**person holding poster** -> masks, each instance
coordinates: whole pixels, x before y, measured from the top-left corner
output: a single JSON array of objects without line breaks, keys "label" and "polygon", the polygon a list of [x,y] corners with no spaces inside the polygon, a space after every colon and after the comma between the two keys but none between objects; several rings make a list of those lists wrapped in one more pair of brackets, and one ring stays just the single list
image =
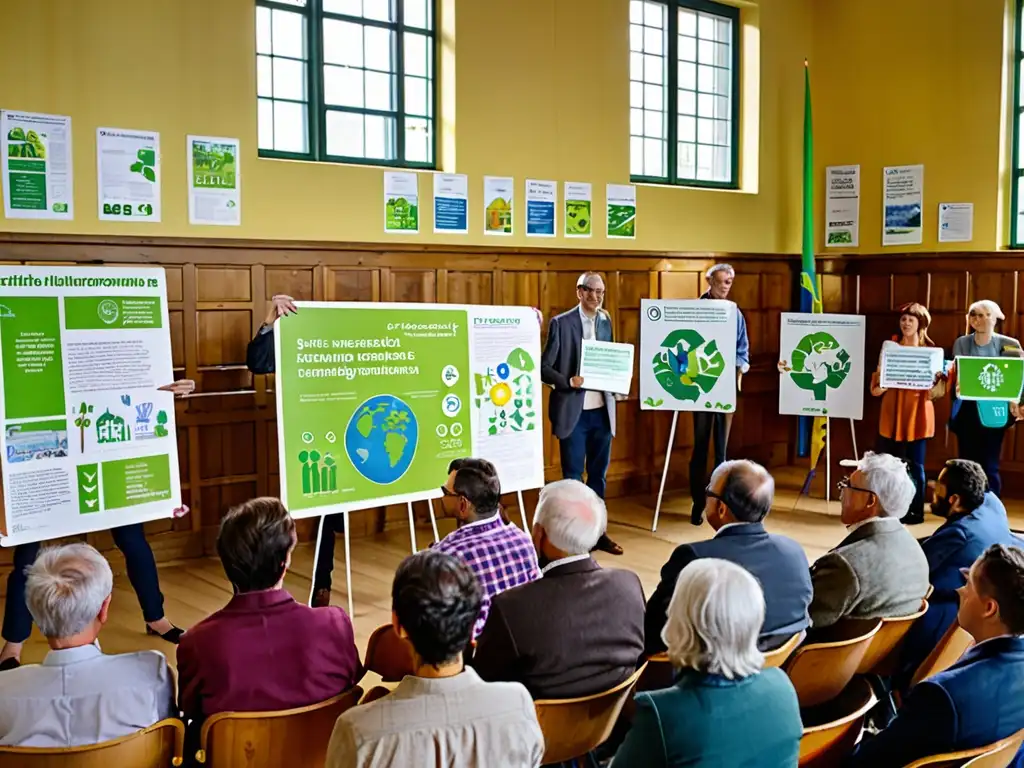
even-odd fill
[{"label": "person holding poster", "polygon": [[[607,471],[610,461],[611,441],[615,434],[616,404],[615,396],[611,393],[585,389],[584,377],[578,376],[584,338],[610,342],[614,340],[610,315],[602,306],[605,295],[605,286],[602,278],[597,272],[585,272],[577,281],[578,306],[551,319],[542,361],[541,374],[543,383],[553,388],[549,403],[549,417],[554,435],[559,441],[562,472],[564,478],[582,481],[585,472],[588,484],[602,500],[605,496]],[[622,555],[623,549],[603,532],[595,548],[616,555]]]},{"label": "person holding poster", "polygon": [[[870,391],[873,396],[882,398],[879,428],[878,452],[891,454],[905,461],[915,486],[915,495],[908,512],[903,519],[904,524],[924,523],[925,472],[924,467],[926,441],[935,436],[935,416],[933,400],[945,394],[945,383],[941,369],[942,353],[927,334],[931,319],[929,311],[920,303],[909,303],[902,306],[899,322],[900,335],[884,343],[879,359],[879,367],[872,375]],[[935,361],[924,358],[926,385],[930,382],[931,388],[906,388],[904,379],[890,384],[891,368],[889,362],[895,358],[894,354],[903,348],[930,347],[937,351],[938,372],[933,373],[930,367]],[[922,371],[916,369],[903,374],[909,378],[912,372],[920,379]]]},{"label": "person holding poster", "polygon": [[[1002,445],[1008,426],[1024,417],[1017,402],[1010,400],[1008,411],[1000,402],[963,400],[959,396],[960,387],[958,383],[954,390],[950,422],[951,431],[957,436],[958,457],[979,463],[985,471],[991,491],[998,497],[1001,493],[1001,481],[999,468]],[[996,322],[1006,319],[998,304],[990,300],[979,300],[969,306],[967,320],[972,332],[956,339],[953,346],[954,360],[959,357],[1022,357],[1021,344],[1018,340],[995,332]],[[955,376],[960,373],[954,368]]]},{"label": "person holding poster", "polygon": [[[694,443],[689,469],[691,502],[691,524],[701,526],[706,502],[706,490],[708,482],[708,455],[712,434],[714,432],[714,464],[712,471],[726,461],[726,451],[733,413],[695,412],[693,413],[694,431]],[[730,264],[720,263],[711,267],[706,274],[708,288],[699,299],[727,300],[735,277],[735,270]],[[749,370],[749,342],[746,324],[741,310],[736,306],[736,344],[735,363],[737,371],[737,398],[740,390],[742,375]]]}]

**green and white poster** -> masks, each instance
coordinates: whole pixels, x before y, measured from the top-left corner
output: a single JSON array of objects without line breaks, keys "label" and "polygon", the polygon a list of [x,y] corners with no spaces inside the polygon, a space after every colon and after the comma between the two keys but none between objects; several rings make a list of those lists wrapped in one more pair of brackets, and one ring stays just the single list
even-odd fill
[{"label": "green and white poster", "polygon": [[160,223],[161,219],[161,184],[159,134],[157,132],[97,127],[97,150],[98,218],[105,221]]},{"label": "green and white poster", "polygon": [[863,417],[863,404],[865,373],[865,316],[859,315],[797,313],[782,313],[781,318],[779,371],[780,375],[780,414],[859,419]]},{"label": "green and white poster", "polygon": [[419,230],[418,174],[409,172],[384,172],[384,208],[385,232],[391,234],[417,234]]},{"label": "green and white poster", "polygon": [[298,312],[277,322],[275,336],[277,370],[276,385],[282,499],[296,518],[438,497],[451,459],[475,455],[494,461],[502,475],[504,491],[516,490],[517,481],[535,483],[521,487],[539,487],[543,482],[543,453],[540,404],[539,328],[532,308],[416,304],[298,303]]},{"label": "green and white poster", "polygon": [[6,218],[66,220],[73,220],[73,175],[71,117],[4,110],[0,112],[0,134],[2,141],[4,206]]},{"label": "green and white poster", "polygon": [[989,357],[971,357],[957,356],[956,361],[958,395],[964,400],[987,401],[1019,402],[1024,386],[1024,359],[1019,358]]},{"label": "green and white poster", "polygon": [[189,135],[187,139],[187,157],[189,180],[189,223],[193,225],[208,225],[241,226],[240,167],[240,148],[238,139]]},{"label": "green and white poster", "polygon": [[664,300],[642,299],[640,335],[640,390],[641,410],[732,412],[736,409],[736,304],[725,300]]},{"label": "green and white poster", "polygon": [[510,177],[499,177],[485,176],[483,184],[484,194],[483,206],[484,212],[484,235],[492,235],[509,236],[513,234],[514,228],[514,179]]},{"label": "green and white poster", "polygon": [[575,182],[564,182],[564,233],[567,238],[587,238],[592,236],[592,187],[591,183]]},{"label": "green and white poster", "polygon": [[173,395],[157,388],[173,381],[164,270],[147,268],[52,267],[0,267],[0,435],[4,497],[4,546],[50,539],[170,516],[181,503]]},{"label": "green and white poster", "polygon": [[608,184],[606,188],[607,215],[606,220],[606,236],[611,239],[636,239],[636,222],[637,210],[636,187],[631,185]]}]

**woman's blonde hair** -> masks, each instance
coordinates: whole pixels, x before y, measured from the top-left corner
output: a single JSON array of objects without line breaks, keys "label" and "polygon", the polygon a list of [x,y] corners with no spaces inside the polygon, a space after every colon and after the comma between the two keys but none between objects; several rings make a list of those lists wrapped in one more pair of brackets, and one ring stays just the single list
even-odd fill
[{"label": "woman's blonde hair", "polygon": [[914,317],[918,322],[918,338],[921,343],[928,346],[936,346],[934,342],[927,334],[927,330],[931,322],[931,316],[927,308],[922,304],[915,302],[911,302],[903,305],[899,308],[901,319],[904,315]]}]

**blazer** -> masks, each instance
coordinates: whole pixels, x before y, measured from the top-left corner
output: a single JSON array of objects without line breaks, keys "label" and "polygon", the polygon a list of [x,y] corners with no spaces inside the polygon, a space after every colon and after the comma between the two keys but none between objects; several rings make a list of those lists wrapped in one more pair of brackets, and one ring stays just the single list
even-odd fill
[{"label": "blazer", "polygon": [[246,365],[249,371],[255,374],[271,374],[275,372],[276,361],[275,355],[274,330],[272,326],[262,326],[255,336],[248,344]]},{"label": "blazer", "polygon": [[1011,735],[1024,727],[1024,636],[1003,636],[990,639],[970,648],[957,663],[914,687],[892,723],[873,738],[865,738],[848,761],[849,765],[879,768],[903,766],[919,758],[939,753],[971,749],[989,744]]},{"label": "blazer", "polygon": [[677,766],[705,766],[709,768],[727,768],[753,766],[760,768],[790,768],[797,765],[802,726],[796,693],[786,674],[779,669],[769,668],[748,677],[735,680],[685,669],[672,687],[660,690],[635,694],[636,709],[631,728],[613,760],[612,768],[669,768]]},{"label": "blazer", "polygon": [[639,577],[632,571],[601,568],[596,561],[588,558],[551,567],[539,580],[504,591],[493,598],[486,624],[478,639],[472,665],[484,680],[522,682],[534,699],[562,699],[596,694],[611,688],[627,679],[635,670],[644,647],[644,597]]},{"label": "blazer", "polygon": [[[584,406],[585,390],[571,387],[570,379],[578,374],[581,360],[583,329],[579,306],[575,307],[551,319],[541,362],[541,376],[543,383],[553,387],[548,406],[548,413],[555,437],[562,440],[570,435],[578,422]],[[614,340],[610,315],[600,308],[595,321],[595,340],[610,342]],[[613,393],[604,392],[612,436],[616,430],[616,407]]]},{"label": "blazer", "polygon": [[786,536],[768,534],[762,522],[725,526],[712,539],[678,546],[661,570],[661,580],[647,604],[645,620],[646,653],[650,655],[666,650],[661,635],[666,619],[666,612],[680,574],[687,565],[699,558],[719,558],[738,564],[755,576],[763,589],[766,606],[765,620],[760,634],[759,645],[766,650],[807,629],[809,624],[808,607],[811,601],[812,591],[807,558],[801,545]]},{"label": "blazer", "polygon": [[811,578],[814,592],[809,611],[813,628],[829,627],[844,618],[874,618],[904,616],[918,611],[928,587],[928,564],[919,544],[897,518],[874,518],[855,529],[834,549],[817,560],[811,568]]}]

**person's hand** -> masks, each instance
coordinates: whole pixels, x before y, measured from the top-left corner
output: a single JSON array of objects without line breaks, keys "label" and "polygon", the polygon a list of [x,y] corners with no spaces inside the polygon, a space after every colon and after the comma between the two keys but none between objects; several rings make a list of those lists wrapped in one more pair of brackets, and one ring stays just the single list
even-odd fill
[{"label": "person's hand", "polygon": [[297,309],[294,303],[294,299],[287,295],[279,294],[272,297],[271,302],[271,306],[264,322],[267,325],[272,325],[278,318],[297,313]]},{"label": "person's hand", "polygon": [[1019,421],[1024,420],[1024,410],[1022,410],[1020,404],[1014,402],[1010,402],[1009,405],[1010,414],[1012,415],[1015,421]]},{"label": "person's hand", "polygon": [[537,308],[534,307],[532,308],[535,313],[539,327],[543,325],[543,315],[541,311]]},{"label": "person's hand", "polygon": [[165,391],[172,392],[175,397],[182,397],[190,394],[195,390],[196,386],[195,381],[190,379],[181,379],[158,388],[159,391]]},{"label": "person's hand", "polygon": [[581,388],[583,384],[583,377],[579,376],[574,376],[570,378],[570,386],[573,388]]},{"label": "person's hand", "polygon": [[172,517],[176,519],[183,517],[189,514],[190,508],[186,505],[182,505],[182,506],[175,508],[172,513]]},{"label": "person's hand", "polygon": [[741,370],[737,368],[736,388],[737,392],[741,392],[742,388],[742,382],[743,374]]}]

